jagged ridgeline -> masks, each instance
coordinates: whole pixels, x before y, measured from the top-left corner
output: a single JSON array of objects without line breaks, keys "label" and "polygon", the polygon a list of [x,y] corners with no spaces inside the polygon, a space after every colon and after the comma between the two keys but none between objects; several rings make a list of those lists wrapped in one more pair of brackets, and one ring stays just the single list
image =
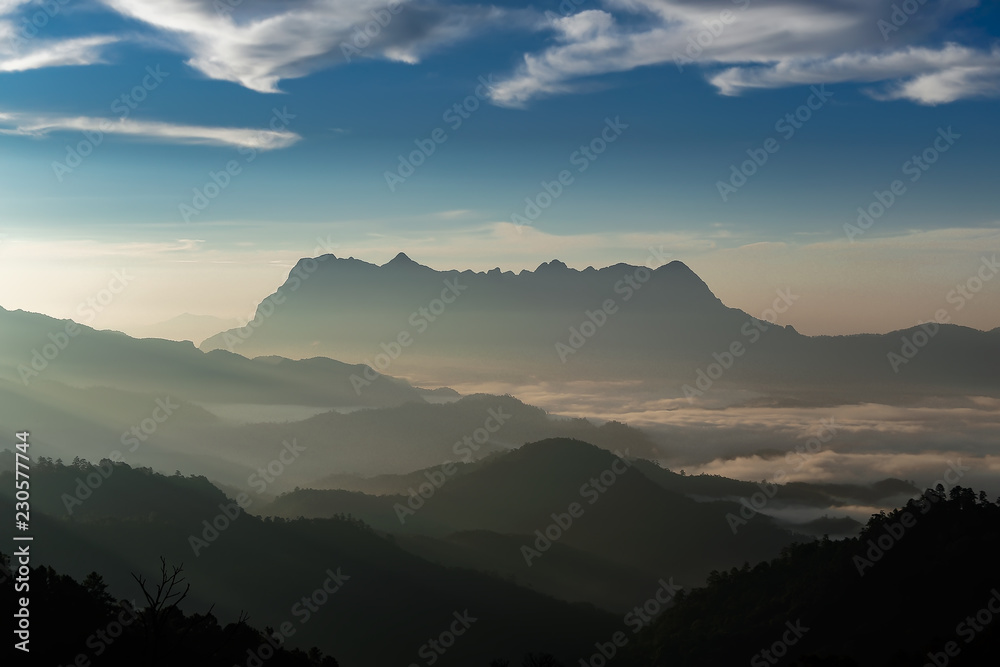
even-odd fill
[{"label": "jagged ridgeline", "polygon": [[[791,287],[777,291],[773,307],[756,314],[725,306],[693,271],[678,260],[663,264],[654,253],[646,266],[625,264],[576,270],[555,259],[531,271],[440,271],[418,264],[402,253],[383,266],[331,255],[299,260],[285,283],[260,303],[255,319],[244,328],[225,331],[202,342],[202,350],[225,349],[249,356],[272,355],[300,358],[322,355],[368,366],[387,374],[447,383],[505,380],[521,383],[534,380],[614,379],[647,380],[679,390],[686,383],[697,390],[698,371],[715,362],[726,368],[724,382],[764,389],[779,387],[850,393],[851,400],[891,395],[978,390],[994,394],[998,388],[988,368],[1000,366],[1000,329],[989,332],[933,323],[885,335],[803,336],[790,327],[772,324],[800,298]],[[735,365],[725,356],[734,353],[741,358]]]}]

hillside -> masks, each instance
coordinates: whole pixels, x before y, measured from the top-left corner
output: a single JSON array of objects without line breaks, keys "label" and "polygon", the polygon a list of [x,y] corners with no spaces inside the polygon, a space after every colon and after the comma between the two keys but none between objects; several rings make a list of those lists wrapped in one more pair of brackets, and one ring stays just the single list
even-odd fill
[{"label": "hillside", "polygon": [[[344,518],[300,521],[262,520],[243,512],[204,478],[162,475],[118,463],[100,487],[68,516],[61,494],[73,492],[78,478],[96,471],[87,463],[64,467],[44,460],[33,468],[34,507],[32,524],[34,561],[80,579],[93,570],[104,573],[111,593],[125,597],[133,586],[129,571],[156,577],[161,555],[170,564],[182,564],[192,592],[184,608],[200,611],[212,606],[221,623],[233,621],[244,611],[258,628],[295,622],[297,630],[289,645],[306,648],[315,645],[347,667],[377,667],[414,662],[428,639],[441,635],[459,614],[475,617],[467,637],[440,657],[439,665],[485,664],[497,657],[517,658],[527,652],[549,652],[568,662],[589,649],[589,638],[603,635],[614,625],[614,617],[587,606],[566,604],[481,573],[439,566],[409,554],[358,521]],[[343,587],[308,614],[296,603],[324,585],[331,571],[342,578]],[[0,512],[12,513],[12,474],[0,473]],[[223,527],[214,535],[203,522]],[[384,641],[387,626],[393,628],[391,642]]]}]

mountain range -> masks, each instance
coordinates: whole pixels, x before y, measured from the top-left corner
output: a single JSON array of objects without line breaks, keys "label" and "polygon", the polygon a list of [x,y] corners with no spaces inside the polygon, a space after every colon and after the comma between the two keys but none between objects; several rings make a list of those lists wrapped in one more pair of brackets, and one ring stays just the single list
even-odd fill
[{"label": "mountain range", "polygon": [[[404,377],[418,384],[438,385],[508,381],[524,385],[541,382],[614,380],[642,382],[668,396],[700,397],[717,385],[837,403],[867,400],[897,403],[932,394],[1000,393],[995,377],[1000,364],[1000,330],[985,332],[955,325],[930,323],[891,333],[842,336],[805,336],[791,328],[766,321],[793,307],[798,297],[789,290],[779,290],[774,312],[756,317],[722,303],[696,274],[678,260],[653,269],[625,264],[576,270],[555,259],[531,271],[440,271],[418,264],[402,253],[383,266],[331,255],[299,260],[284,284],[261,302],[254,320],[242,329],[231,329],[204,340],[201,350],[231,350],[247,356],[278,355],[295,359],[320,355],[366,365],[382,373]],[[363,396],[375,374],[354,377],[355,390]]]}]

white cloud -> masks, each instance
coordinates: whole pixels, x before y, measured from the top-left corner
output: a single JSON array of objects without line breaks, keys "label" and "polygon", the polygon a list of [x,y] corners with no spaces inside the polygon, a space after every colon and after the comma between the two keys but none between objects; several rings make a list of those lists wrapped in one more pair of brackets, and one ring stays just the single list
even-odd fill
[{"label": "white cloud", "polygon": [[712,69],[721,65],[729,67],[709,77],[722,94],[735,95],[751,88],[772,88],[811,83],[853,81],[882,84],[871,92],[875,97],[933,104],[1000,92],[1000,52],[952,44],[920,48],[906,41],[926,39],[958,13],[978,4],[973,0],[923,6],[905,25],[906,31],[885,32],[878,22],[892,17],[892,1],[826,0],[808,3],[785,0],[754,0],[746,2],[675,0],[604,0],[602,9],[593,9],[562,17],[550,16],[547,25],[555,34],[555,44],[539,53],[525,55],[521,66],[493,89],[493,102],[503,106],[519,107],[538,97],[574,91],[588,77],[653,65],[676,64],[684,71],[693,66]]},{"label": "white cloud", "polygon": [[120,40],[116,37],[107,35],[54,39],[44,37],[44,28],[53,17],[62,10],[62,3],[50,3],[29,14],[27,22],[15,20],[15,15],[27,5],[31,4],[29,0],[0,0],[0,72],[18,72],[50,67],[90,65],[101,62],[104,47]]},{"label": "white cloud", "polygon": [[0,134],[35,136],[40,136],[55,132],[75,131],[126,135],[156,141],[167,141],[179,143],[221,146],[247,147],[259,150],[268,150],[284,148],[296,143],[301,137],[297,134],[286,130],[263,130],[259,129],[185,125],[128,119],[115,120],[104,118],[81,116],[37,116],[21,113],[0,113]]},{"label": "white cloud", "polygon": [[852,53],[824,59],[787,59],[766,67],[732,67],[709,79],[725,95],[736,95],[750,88],[774,88],[797,84],[855,82],[892,82],[885,90],[872,92],[874,96],[884,99],[906,99],[925,104],[947,103],[963,98],[996,94],[1000,88],[1000,49],[986,52],[954,44],[948,44],[938,48],[907,48],[884,54]]},{"label": "white cloud", "polygon": [[35,48],[30,48],[18,53],[8,52],[0,56],[0,72],[15,72],[61,66],[74,66],[89,65],[101,62],[102,47],[118,41],[116,37],[104,36],[94,36],[57,41],[47,40],[31,45]]},{"label": "white cloud", "polygon": [[[164,33],[177,49],[190,56],[187,64],[211,78],[230,81],[260,92],[278,92],[280,80],[301,77],[330,65],[370,57],[413,63],[430,50],[466,37],[480,25],[499,16],[499,10],[469,6],[443,7],[406,0],[294,0],[255,3],[218,0],[102,0],[105,4],[122,14],[140,21]],[[231,5],[231,12],[217,10]]]}]

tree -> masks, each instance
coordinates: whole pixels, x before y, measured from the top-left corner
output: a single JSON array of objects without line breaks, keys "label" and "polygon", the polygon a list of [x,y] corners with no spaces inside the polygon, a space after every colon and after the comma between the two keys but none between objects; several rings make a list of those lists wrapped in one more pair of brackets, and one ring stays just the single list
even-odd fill
[{"label": "tree", "polygon": [[161,653],[160,643],[170,616],[178,611],[178,605],[186,598],[191,586],[187,584],[181,592],[180,587],[186,582],[182,574],[184,566],[173,566],[169,574],[165,559],[161,557],[160,582],[156,584],[155,591],[147,588],[147,580],[140,575],[130,574],[139,585],[147,604],[140,615],[140,622],[146,641],[148,664],[153,665],[158,664]]},{"label": "tree", "polygon": [[83,586],[101,608],[110,612],[116,605],[115,599],[108,591],[108,587],[99,573],[91,571],[83,581]]}]

